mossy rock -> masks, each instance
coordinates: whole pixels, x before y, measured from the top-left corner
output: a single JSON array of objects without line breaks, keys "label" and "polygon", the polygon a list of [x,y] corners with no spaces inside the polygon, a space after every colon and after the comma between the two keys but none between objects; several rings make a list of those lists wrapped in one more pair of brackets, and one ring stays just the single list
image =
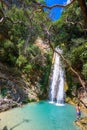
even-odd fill
[{"label": "mossy rock", "polygon": [[64,83],[64,87],[65,93],[67,91],[69,87],[68,86],[67,82]]},{"label": "mossy rock", "polygon": [[74,100],[69,97],[67,97],[66,100],[67,103],[75,105],[73,104],[76,104],[72,101]]}]

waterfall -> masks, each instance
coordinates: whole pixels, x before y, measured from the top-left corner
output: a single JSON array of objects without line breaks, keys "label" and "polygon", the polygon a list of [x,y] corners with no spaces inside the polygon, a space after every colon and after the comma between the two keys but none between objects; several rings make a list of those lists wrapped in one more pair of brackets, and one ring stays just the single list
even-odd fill
[{"label": "waterfall", "polygon": [[[54,63],[52,77],[50,88],[50,95],[49,93],[50,97],[50,102],[52,103],[56,103],[56,105],[63,105],[64,103],[64,70],[63,70],[61,62],[60,57],[56,52],[54,55]],[[60,53],[61,53],[63,52],[59,49],[56,50]]]}]

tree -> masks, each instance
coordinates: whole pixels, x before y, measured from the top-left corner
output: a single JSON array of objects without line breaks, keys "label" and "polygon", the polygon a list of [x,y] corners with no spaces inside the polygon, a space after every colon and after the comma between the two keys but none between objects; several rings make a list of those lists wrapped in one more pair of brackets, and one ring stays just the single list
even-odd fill
[{"label": "tree", "polygon": [[[64,5],[57,4],[49,7],[50,6],[47,6],[43,3],[46,3],[42,1],[44,0],[41,0],[39,3],[37,0],[33,0],[32,2],[34,7],[35,7],[36,10],[37,4],[41,9],[42,11],[44,7],[45,8],[50,9],[57,7],[59,7],[64,8],[69,6],[75,2],[76,1],[78,1],[78,3],[81,9],[84,21],[84,24],[87,30],[87,7],[86,0],[70,0],[70,2]],[[13,2],[8,0],[8,3],[2,0],[1,0],[1,4],[3,8],[5,4],[6,8],[7,7],[11,6],[9,5],[12,4],[12,3]],[[0,24],[1,23],[6,19],[7,19],[4,14],[2,10],[3,9],[0,9],[0,13],[2,16],[0,20]],[[20,2],[21,5],[26,6],[26,3],[28,6],[29,2],[31,2],[31,0],[28,2],[26,0],[25,2],[21,1]],[[17,0],[16,3],[18,2]]]},{"label": "tree", "polygon": [[[27,1],[22,2],[24,1],[20,1],[21,5],[19,6],[22,7],[23,10],[25,15],[29,20],[30,21],[30,25],[29,25],[28,29],[32,30],[32,34],[34,35],[34,31],[38,29],[34,26],[34,20],[32,16],[31,18],[32,14],[34,14],[36,12],[40,13],[45,11],[43,10],[44,8],[51,9],[55,7],[59,7],[63,8],[68,7],[73,4],[76,0],[70,0],[70,3],[68,3],[65,5],[61,5],[57,4],[49,7],[47,6],[43,3],[42,4],[43,0],[42,2],[38,2],[37,0],[31,1],[32,0],[28,1],[26,0]],[[11,19],[13,18],[7,15],[6,17],[6,10],[11,10],[9,9],[13,7],[11,6],[10,8],[10,1],[8,0],[8,3],[4,2],[6,1],[1,1],[1,5],[2,9],[1,7],[0,12],[1,17],[0,22],[1,24],[7,22],[5,21],[10,21],[13,25],[16,24],[18,24],[26,26],[25,23],[26,22],[24,22],[19,19],[18,20],[18,21],[14,19]],[[78,0],[78,2],[82,12],[84,20],[84,29],[87,30],[87,8],[86,1],[84,0]],[[68,66],[73,73],[77,76],[82,86],[85,87],[83,83],[83,81],[80,76],[68,63],[64,58],[65,57],[61,56],[62,58]],[[27,46],[27,43],[29,43],[29,40],[31,36],[31,33],[29,36],[27,33],[28,38],[27,36],[26,41],[24,45]],[[31,8],[29,7],[33,7],[30,15],[30,12],[29,14],[27,9],[30,9]],[[43,26],[43,28],[45,27],[43,23],[41,23],[39,24]],[[49,40],[49,35],[48,38]],[[4,12],[3,10],[4,8]],[[17,4],[16,5],[17,7]],[[33,28],[34,27],[36,28]],[[51,47],[52,49],[52,46]],[[26,54],[26,51],[25,52]]]},{"label": "tree", "polygon": [[[9,41],[7,37],[6,38],[3,31],[4,38],[2,39],[0,39],[0,62],[5,63],[5,64],[10,66],[10,71],[11,69],[11,67],[16,68],[17,68],[18,73],[24,74],[29,82],[29,87],[31,86],[35,86],[35,92],[36,94],[38,90],[38,95],[45,93],[44,96],[46,93],[48,80],[50,71],[51,61],[49,50],[46,53],[45,49],[41,49],[44,44],[38,45],[37,46],[36,41],[39,36],[42,39],[46,38],[45,37],[44,30],[44,26],[47,25],[47,27],[50,23],[50,19],[49,18],[48,19],[45,11],[45,13],[41,11],[41,12],[38,13],[39,9],[35,6],[37,5],[31,1],[30,3],[29,0],[25,0],[28,1],[28,6],[27,3],[21,3],[21,5],[19,6],[15,4],[13,5],[7,3],[8,5],[7,7],[4,3],[3,7],[1,9],[2,12],[0,16],[3,19],[0,24],[0,34],[7,26],[7,31],[9,35]],[[41,48],[38,46],[40,45],[41,47]],[[2,75],[1,78],[3,78]],[[14,73],[16,72],[11,72]]]},{"label": "tree", "polygon": [[79,5],[81,9],[84,20],[84,23],[87,30],[87,9],[86,0],[78,0]]},{"label": "tree", "polygon": [[[83,31],[84,29],[86,33],[87,31],[87,8],[86,1],[84,0],[78,0],[78,3],[81,9],[83,18],[84,20],[84,24],[78,21],[74,21],[74,22],[71,21],[72,24],[80,24],[82,28],[83,27],[84,28]],[[67,65],[72,72],[78,77],[78,79],[83,87],[84,89],[86,86],[86,82],[83,80],[82,79],[80,76],[80,75],[68,62],[64,57],[64,56],[60,54],[57,52],[55,53],[58,53],[60,55],[63,60],[64,60],[65,64],[67,64]],[[76,0],[70,0],[70,2],[64,5],[57,4],[49,7],[50,6],[40,4],[39,1],[37,4],[40,6],[38,7],[45,8],[46,8],[50,10],[51,9],[56,7],[60,7],[63,8],[68,7],[73,4]],[[50,45],[50,46],[54,52],[55,51],[56,51],[53,47],[49,41]],[[50,35],[48,29],[47,31],[48,35]]]},{"label": "tree", "polygon": [[82,14],[84,21],[85,30],[87,31],[87,7],[86,0],[70,0],[70,2],[65,4],[65,5],[56,4],[56,5],[51,6],[43,5],[39,2],[37,2],[38,6],[42,7],[40,8],[43,9],[41,8],[46,8],[50,10],[53,8],[58,7],[59,7],[63,8],[68,7],[74,3],[74,2],[78,1],[78,3],[81,9],[82,13]]},{"label": "tree", "polygon": [[[68,67],[70,71],[74,73],[75,76],[76,74],[76,76],[84,89],[85,89],[86,85],[85,87],[86,83],[81,77],[77,71],[73,68],[63,55],[61,54],[57,51],[56,50],[51,43],[51,37],[50,33],[48,29],[46,29],[46,32],[48,36],[48,42],[50,46],[53,51],[54,52],[55,52],[61,57],[64,62]],[[50,28],[49,27],[49,29],[50,29]]]}]

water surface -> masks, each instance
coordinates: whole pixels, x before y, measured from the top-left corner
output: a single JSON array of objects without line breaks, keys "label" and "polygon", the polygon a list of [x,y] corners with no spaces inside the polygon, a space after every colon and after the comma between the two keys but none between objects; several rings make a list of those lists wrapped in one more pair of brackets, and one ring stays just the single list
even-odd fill
[{"label": "water surface", "polygon": [[80,129],[76,127],[74,123],[74,121],[76,118],[75,107],[71,105],[67,104],[64,106],[57,106],[53,104],[49,104],[51,103],[44,101],[40,101],[42,102],[35,103],[31,103],[26,105],[21,108],[16,108],[0,114],[0,130],[78,130]]}]

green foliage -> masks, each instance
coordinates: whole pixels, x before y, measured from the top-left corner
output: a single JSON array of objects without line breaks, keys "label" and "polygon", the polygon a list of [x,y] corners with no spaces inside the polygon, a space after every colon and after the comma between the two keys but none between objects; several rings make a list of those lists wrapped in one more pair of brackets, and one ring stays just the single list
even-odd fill
[{"label": "green foliage", "polygon": [[34,44],[33,44],[31,45],[27,48],[28,53],[31,55],[36,56],[37,54],[41,54],[41,50],[38,48],[39,47]]},{"label": "green foliage", "polygon": [[4,49],[7,49],[15,47],[14,46],[14,45],[10,40],[6,40],[8,41],[4,42],[4,46],[3,44]]},{"label": "green foliage", "polygon": [[[10,37],[10,40],[6,40],[1,43],[3,44],[0,44],[0,53],[2,54],[1,56],[1,60],[7,62],[8,64],[17,65],[19,68],[24,69],[24,65],[26,66],[26,64],[29,65],[33,64],[34,67],[40,64],[39,61],[42,61],[38,59],[41,57],[41,53],[40,49],[36,46],[34,44],[35,41],[38,36],[44,38],[44,23],[45,25],[47,24],[48,26],[49,20],[47,23],[47,20],[46,13],[35,11],[34,7],[32,6],[32,2],[35,3],[35,1],[31,1],[26,0],[25,3],[26,4],[27,2],[27,6],[24,8],[23,6],[17,7],[17,5],[13,4],[11,8],[8,8],[10,9],[6,11],[6,15],[11,19],[9,20],[8,20],[4,23],[3,24],[3,28],[6,28],[7,26],[8,33]],[[28,41],[28,36],[30,36],[29,39]],[[25,67],[25,68],[29,68],[30,67]],[[35,61],[37,58],[37,62]]]},{"label": "green foliage", "polygon": [[[40,3],[42,4],[46,4],[44,0],[39,0]],[[37,1],[38,1],[38,0],[37,0]]]},{"label": "green foliage", "polygon": [[32,70],[33,66],[31,64],[27,64],[24,68],[23,72],[24,70],[24,73],[28,73]]},{"label": "green foliage", "polygon": [[[87,70],[86,72],[87,66],[87,36],[86,38],[83,29],[84,27],[83,20],[80,7],[78,6],[78,2],[73,2],[75,3],[65,9],[62,14],[61,18],[55,22],[53,22],[51,33],[52,34],[51,38],[53,44],[54,42],[54,47],[59,46],[62,50],[63,48],[63,54],[66,59],[70,64],[79,74],[82,78],[82,79],[86,81],[87,79]],[[81,86],[80,83],[76,83],[79,81],[73,75],[67,74],[67,79],[71,82],[68,82],[70,90],[71,90],[74,85],[79,86],[77,87]],[[68,69],[66,69],[66,73],[69,73]],[[75,83],[74,81],[75,79]]]},{"label": "green foliage", "polygon": [[[36,39],[39,37],[43,39],[47,38],[47,35],[45,31],[46,28],[50,28],[51,40],[51,42],[54,47],[58,46],[62,49],[65,57],[69,62],[73,68],[74,68],[82,75],[83,79],[87,80],[87,39],[84,35],[83,29],[83,26],[81,28],[80,21],[83,25],[82,21],[81,11],[77,3],[78,2],[76,2],[67,8],[63,11],[63,14],[60,19],[55,22],[51,22],[47,16],[48,12],[39,12],[39,10],[35,4],[38,0],[25,0],[25,6],[24,8],[23,2],[19,2],[20,4],[19,6],[15,5],[12,5],[12,7],[6,10],[6,14],[4,14],[10,18],[10,20],[6,20],[2,25],[0,25],[1,34],[3,34],[5,40],[1,41],[0,48],[0,61],[4,62],[14,67],[16,66],[22,72],[27,74],[28,75],[32,74],[33,71],[33,75],[37,72],[38,72],[39,78],[39,86],[46,92],[47,88],[46,87],[48,84],[49,76],[51,67],[52,57],[52,53],[50,50],[45,53],[35,44]],[[70,80],[69,85],[70,86],[71,84],[71,86],[70,90],[74,84],[73,81],[73,75],[71,75],[71,76],[67,74],[68,79]],[[42,4],[46,3],[42,0],[38,1]],[[73,23],[78,22],[75,24]],[[0,7],[2,6],[1,4]],[[51,28],[49,27],[52,26]]]},{"label": "green foliage", "polygon": [[1,93],[3,97],[7,96],[8,91],[6,87],[7,86],[3,86],[1,90]]},{"label": "green foliage", "polygon": [[87,81],[87,61],[83,66],[82,73]]},{"label": "green foliage", "polygon": [[47,87],[49,79],[50,72],[51,68],[52,60],[52,51],[48,51],[47,56],[46,54],[47,60],[46,66],[44,66],[43,70],[43,74],[40,81],[41,87],[42,91],[43,89],[46,94],[47,90]]},{"label": "green foliage", "polygon": [[23,67],[27,62],[26,56],[25,58],[23,55],[20,55],[17,60],[16,63],[18,66],[18,67],[22,68],[20,67]]},{"label": "green foliage", "polygon": [[1,47],[0,50],[1,55],[0,60],[3,61],[4,61],[10,64],[11,65],[15,64],[13,65],[15,65],[16,59],[16,55],[13,54],[15,54],[15,50],[14,45],[11,41],[7,40],[6,40],[3,42],[2,43],[0,46]]},{"label": "green foliage", "polygon": [[[22,6],[18,7],[15,5],[12,6],[6,13],[6,15],[13,21],[7,20],[5,24],[5,25],[8,29],[8,33],[10,37],[9,40],[4,40],[0,46],[0,53],[2,54],[1,61],[2,61],[17,68],[16,71],[16,75],[18,71],[18,73],[22,73],[28,77],[29,78],[28,80],[32,83],[30,84],[35,84],[35,82],[39,82],[38,84],[39,89],[42,89],[46,91],[46,87],[48,82],[51,64],[52,53],[48,51],[46,55],[43,51],[43,50],[39,49],[41,48],[35,44],[35,42],[39,36],[42,39],[44,39],[45,35],[44,30],[45,27],[50,25],[50,20],[48,20],[47,16],[46,18],[47,12],[39,12],[38,14],[38,10],[37,7],[35,11],[35,7],[33,7],[32,2],[35,4],[35,1],[31,1],[27,0],[25,2],[25,6],[27,3],[27,8],[25,8]],[[45,4],[42,2],[41,0],[41,4]],[[28,101],[23,101],[26,102]]]}]

